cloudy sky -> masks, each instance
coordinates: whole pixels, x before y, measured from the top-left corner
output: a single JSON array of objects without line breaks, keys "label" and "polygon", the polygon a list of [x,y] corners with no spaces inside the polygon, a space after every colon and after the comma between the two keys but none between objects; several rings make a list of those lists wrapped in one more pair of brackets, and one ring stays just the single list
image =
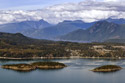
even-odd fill
[{"label": "cloudy sky", "polygon": [[60,22],[61,22],[64,20],[82,20],[85,22],[91,22],[96,21],[101,19],[114,18],[125,18],[125,0],[0,0],[0,24],[8,23],[13,22],[29,20],[38,20],[43,19],[49,22],[54,24]]},{"label": "cloudy sky", "polygon": [[16,10],[20,9],[27,10],[34,9],[38,9],[49,6],[57,4],[65,3],[72,2],[79,2],[84,0],[0,0],[0,9],[7,9],[8,10],[9,9],[14,10],[18,9]]}]

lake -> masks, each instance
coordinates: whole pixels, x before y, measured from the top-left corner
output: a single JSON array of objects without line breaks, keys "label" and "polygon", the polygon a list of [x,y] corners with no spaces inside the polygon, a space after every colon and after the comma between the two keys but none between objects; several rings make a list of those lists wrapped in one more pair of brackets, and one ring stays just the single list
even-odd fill
[{"label": "lake", "polygon": [[[0,68],[0,83],[125,83],[125,60],[121,60],[99,59],[54,59],[52,60],[0,60],[0,65],[9,64],[25,63],[29,63],[39,61],[55,61],[63,63],[69,66],[67,67],[62,69],[54,70],[36,70],[29,72],[19,72],[11,70],[4,69]],[[109,65],[107,64],[112,64],[121,66],[123,69],[119,71],[110,73],[100,73],[89,71],[90,70],[96,67],[103,65]]]}]

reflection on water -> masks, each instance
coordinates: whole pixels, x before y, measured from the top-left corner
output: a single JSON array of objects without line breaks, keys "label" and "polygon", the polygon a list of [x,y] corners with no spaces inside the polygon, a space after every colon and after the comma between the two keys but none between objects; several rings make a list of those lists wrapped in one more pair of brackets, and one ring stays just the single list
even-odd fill
[{"label": "reflection on water", "polygon": [[69,66],[63,69],[53,70],[39,70],[39,69],[29,72],[19,72],[0,68],[0,83],[124,83],[125,71],[123,68],[121,71],[106,73],[100,73],[89,71],[90,70],[94,68],[102,65],[113,64],[118,65],[124,68],[125,67],[125,63],[124,60],[119,60],[105,59],[53,59],[47,60],[43,59],[45,60],[0,60],[0,65],[9,64],[25,63],[29,63],[41,61],[55,61],[63,63]]}]

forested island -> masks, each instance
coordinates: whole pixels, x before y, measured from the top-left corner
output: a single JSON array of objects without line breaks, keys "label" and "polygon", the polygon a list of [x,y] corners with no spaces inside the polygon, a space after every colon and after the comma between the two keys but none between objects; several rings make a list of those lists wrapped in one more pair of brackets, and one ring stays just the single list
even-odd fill
[{"label": "forested island", "polygon": [[17,71],[29,71],[39,69],[61,69],[65,67],[66,67],[66,65],[62,63],[56,62],[33,62],[35,63],[27,64],[11,64],[3,65],[2,68],[5,69],[9,69]]},{"label": "forested island", "polygon": [[92,70],[94,72],[112,72],[117,71],[123,69],[119,66],[115,65],[103,65],[105,66],[98,67]]},{"label": "forested island", "polygon": [[55,41],[43,40],[33,39],[25,36],[19,33],[14,34],[6,33],[0,33],[0,58],[3,59],[31,59],[40,58],[38,59],[45,58],[125,58],[125,44],[115,43],[79,43],[75,42],[59,41]]}]

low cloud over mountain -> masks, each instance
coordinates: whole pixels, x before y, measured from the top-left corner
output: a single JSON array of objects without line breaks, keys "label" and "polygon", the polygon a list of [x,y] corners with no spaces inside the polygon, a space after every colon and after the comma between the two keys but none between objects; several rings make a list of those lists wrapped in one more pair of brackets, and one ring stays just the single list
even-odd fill
[{"label": "low cloud over mountain", "polygon": [[85,0],[85,1],[77,3],[72,3],[60,4],[52,6],[37,10],[1,10],[0,13],[0,24],[13,22],[29,20],[36,20],[43,19],[51,23],[56,23],[60,22],[64,20],[82,20],[86,22],[91,22],[96,21],[102,19],[106,19],[110,17],[111,18],[125,18],[125,1],[123,0],[106,0],[102,1],[94,0]]}]

